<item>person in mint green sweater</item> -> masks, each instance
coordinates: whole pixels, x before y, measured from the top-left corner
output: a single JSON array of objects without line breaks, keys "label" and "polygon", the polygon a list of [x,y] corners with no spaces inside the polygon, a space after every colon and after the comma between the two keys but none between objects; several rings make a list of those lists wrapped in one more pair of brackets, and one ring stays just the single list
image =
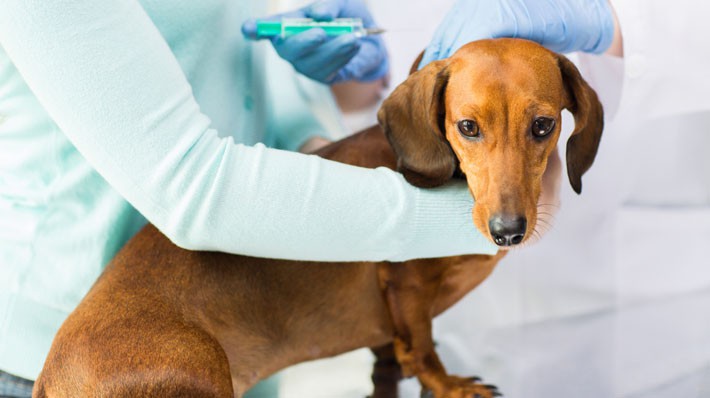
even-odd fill
[{"label": "person in mint green sweater", "polygon": [[[400,174],[385,169],[365,170],[293,152],[314,136],[328,136],[309,110],[291,74],[272,71],[268,43],[248,42],[239,30],[242,21],[267,14],[265,1],[111,0],[5,0],[0,13],[0,371],[0,395],[27,395],[42,366],[55,332],[121,246],[149,220],[179,247],[294,260],[400,260],[471,253],[495,253],[497,249],[475,230],[469,214],[473,202],[465,184],[454,184],[432,190],[421,190],[406,183]],[[355,37],[341,37],[335,42],[324,37],[315,52],[346,52],[346,62],[320,80],[379,78],[386,72],[384,49]],[[355,0],[324,2],[338,16],[365,16],[366,9]],[[295,41],[286,41],[278,52],[298,47]],[[306,53],[292,60],[298,70]],[[378,65],[362,65],[373,58]]]}]

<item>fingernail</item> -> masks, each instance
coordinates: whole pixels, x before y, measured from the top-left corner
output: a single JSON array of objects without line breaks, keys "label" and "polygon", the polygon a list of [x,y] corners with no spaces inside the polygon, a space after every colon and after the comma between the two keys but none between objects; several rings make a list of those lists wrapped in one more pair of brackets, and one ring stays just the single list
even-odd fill
[{"label": "fingernail", "polygon": [[241,31],[244,37],[251,39],[256,38],[256,24],[255,20],[251,19],[249,19],[243,23],[241,27]]}]

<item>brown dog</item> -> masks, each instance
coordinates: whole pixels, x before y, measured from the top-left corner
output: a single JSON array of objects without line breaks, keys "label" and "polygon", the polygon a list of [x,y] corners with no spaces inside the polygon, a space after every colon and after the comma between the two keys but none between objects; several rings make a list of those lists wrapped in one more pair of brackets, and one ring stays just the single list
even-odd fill
[{"label": "brown dog", "polygon": [[[431,318],[448,308],[487,277],[505,252],[493,256],[475,255],[392,263],[313,263],[254,258],[217,253],[185,251],[175,246],[152,226],[147,226],[124,247],[58,332],[34,392],[35,397],[111,396],[116,397],[156,396],[239,397],[260,379],[292,364],[371,346],[378,357],[373,377],[376,397],[394,397],[399,376],[415,376],[436,398],[489,397],[499,395],[494,387],[480,384],[478,379],[449,376],[434,351],[431,332]],[[440,186],[457,174],[464,175],[476,202],[472,212],[476,227],[500,246],[514,245],[529,238],[536,225],[543,172],[560,136],[560,111],[566,107],[575,115],[575,129],[567,144],[567,165],[571,185],[579,193],[582,175],[592,164],[602,131],[602,108],[595,94],[567,59],[524,40],[500,39],[470,43],[447,60],[435,62],[410,76],[385,102],[378,115],[383,129],[375,127],[320,150],[320,156],[366,167],[395,167],[417,186]]]}]

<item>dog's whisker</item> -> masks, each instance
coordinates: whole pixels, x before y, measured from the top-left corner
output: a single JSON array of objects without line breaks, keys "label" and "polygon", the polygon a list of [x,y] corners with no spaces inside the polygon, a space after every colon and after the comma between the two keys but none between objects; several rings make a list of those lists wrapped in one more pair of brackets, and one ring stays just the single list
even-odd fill
[{"label": "dog's whisker", "polygon": [[543,217],[538,217],[538,219],[549,220],[553,220],[553,222],[556,218],[557,217],[553,214],[545,213],[538,213],[538,216],[542,216]]},{"label": "dog's whisker", "polygon": [[538,222],[539,222],[541,226],[550,227],[554,224],[554,222],[549,220],[545,220],[539,219]]},{"label": "dog's whisker", "polygon": [[542,225],[537,223],[531,232],[531,237],[523,243],[514,249],[522,249],[534,244],[541,240],[543,235],[547,233],[552,229],[554,225],[549,223],[545,220],[538,219],[538,221],[542,221],[546,224]]},{"label": "dog's whisker", "polygon": [[540,223],[542,223],[546,226],[552,226],[552,222],[551,221],[540,218],[539,217],[537,221]]}]

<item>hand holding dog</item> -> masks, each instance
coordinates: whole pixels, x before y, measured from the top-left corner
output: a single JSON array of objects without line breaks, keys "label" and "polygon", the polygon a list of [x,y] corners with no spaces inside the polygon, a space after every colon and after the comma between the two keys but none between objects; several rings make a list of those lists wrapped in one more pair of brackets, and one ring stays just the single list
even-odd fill
[{"label": "hand holding dog", "polygon": [[433,61],[448,57],[464,44],[480,39],[506,37],[529,39],[537,42],[551,50],[562,53],[577,51],[596,53],[604,52],[611,44],[614,36],[614,19],[612,10],[607,0],[495,0],[458,0],[440,24],[420,64],[420,68]]}]

